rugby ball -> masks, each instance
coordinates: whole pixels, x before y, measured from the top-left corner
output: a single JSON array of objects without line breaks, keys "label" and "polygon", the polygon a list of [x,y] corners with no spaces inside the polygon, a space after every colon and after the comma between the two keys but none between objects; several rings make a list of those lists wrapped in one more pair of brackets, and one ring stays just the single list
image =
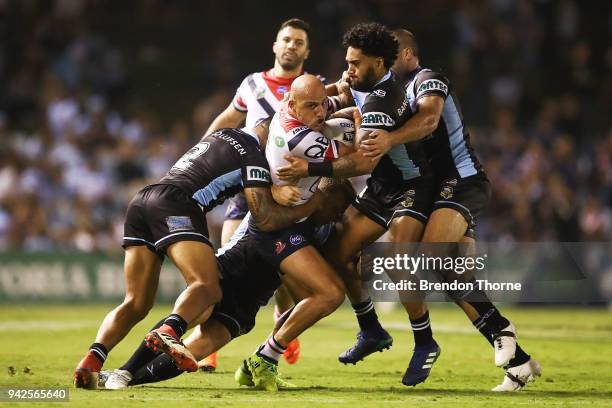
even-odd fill
[{"label": "rugby ball", "polygon": [[345,118],[334,118],[326,121],[324,126],[322,132],[327,138],[331,139],[336,140],[344,144],[351,146],[354,144],[355,132],[355,128],[354,123],[352,120]]}]

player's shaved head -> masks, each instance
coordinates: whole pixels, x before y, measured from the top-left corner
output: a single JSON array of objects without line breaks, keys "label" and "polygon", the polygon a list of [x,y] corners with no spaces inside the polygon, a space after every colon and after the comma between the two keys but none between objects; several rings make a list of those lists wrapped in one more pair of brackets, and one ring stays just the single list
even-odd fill
[{"label": "player's shaved head", "polygon": [[314,130],[321,131],[323,126],[327,109],[327,100],[325,88],[320,79],[313,75],[307,74],[303,74],[295,79],[291,86],[289,100],[289,106],[296,118],[304,124]]},{"label": "player's shaved head", "polygon": [[418,57],[419,53],[418,45],[415,37],[413,33],[405,29],[395,29],[391,31],[399,44],[399,49],[402,50],[407,48],[411,49],[414,55]]},{"label": "player's shaved head", "polygon": [[310,74],[303,74],[294,80],[291,86],[290,93],[290,99],[296,101],[307,99],[317,99],[325,95],[325,87],[319,78]]}]

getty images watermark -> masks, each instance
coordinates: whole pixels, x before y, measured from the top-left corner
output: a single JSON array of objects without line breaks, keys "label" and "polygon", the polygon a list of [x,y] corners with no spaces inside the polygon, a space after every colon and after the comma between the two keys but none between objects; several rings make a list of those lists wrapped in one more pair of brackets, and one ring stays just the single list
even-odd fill
[{"label": "getty images watermark", "polygon": [[461,243],[427,244],[406,244],[376,243],[362,250],[360,266],[360,279],[374,301],[413,301],[417,300],[440,301],[454,301],[474,292],[486,293],[490,300],[538,303],[581,303],[585,302],[608,303],[612,300],[612,249],[610,243],[492,243],[466,244]]}]

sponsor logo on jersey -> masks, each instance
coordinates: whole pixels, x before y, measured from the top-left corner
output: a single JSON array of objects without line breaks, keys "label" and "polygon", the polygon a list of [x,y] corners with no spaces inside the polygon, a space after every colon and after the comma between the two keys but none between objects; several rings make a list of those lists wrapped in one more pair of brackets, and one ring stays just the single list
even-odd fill
[{"label": "sponsor logo on jersey", "polygon": [[267,169],[257,166],[247,166],[246,170],[247,174],[247,181],[257,181],[270,182],[271,178],[270,173]]},{"label": "sponsor logo on jersey", "polygon": [[397,110],[398,117],[399,116],[401,116],[404,112],[407,107],[409,102],[408,100],[408,96],[406,96],[406,97],[402,103],[402,104]]},{"label": "sponsor logo on jersey", "polygon": [[429,79],[422,82],[417,91],[417,98],[424,93],[430,91],[438,91],[442,92],[446,96],[448,93],[448,87],[445,83],[440,80],[436,79]]},{"label": "sponsor logo on jersey", "polygon": [[373,90],[372,95],[382,98],[384,98],[386,95],[386,91],[382,90],[383,89],[378,89],[374,91]]},{"label": "sponsor logo on jersey", "polygon": [[274,140],[277,147],[281,148],[285,146],[285,141],[283,137],[281,136],[276,136]]},{"label": "sponsor logo on jersey", "polygon": [[281,241],[277,241],[275,244],[275,252],[278,256],[286,247],[286,244]]},{"label": "sponsor logo on jersey", "polygon": [[190,217],[186,216],[169,216],[165,218],[169,231],[169,232],[182,231],[190,230],[194,230]]},{"label": "sponsor logo on jersey", "polygon": [[299,126],[292,129],[291,130],[291,135],[294,136],[303,131],[309,129],[307,126]]},{"label": "sponsor logo on jersey", "polygon": [[299,245],[304,242],[304,237],[301,235],[291,235],[289,239],[289,241],[291,244],[296,246]]},{"label": "sponsor logo on jersey", "polygon": [[389,127],[395,125],[395,121],[387,114],[383,112],[369,112],[364,114],[362,118],[362,126],[366,127],[369,126],[384,126]]},{"label": "sponsor logo on jersey", "polygon": [[265,95],[266,89],[258,86],[253,91],[253,93],[256,99],[259,99],[264,97]]}]

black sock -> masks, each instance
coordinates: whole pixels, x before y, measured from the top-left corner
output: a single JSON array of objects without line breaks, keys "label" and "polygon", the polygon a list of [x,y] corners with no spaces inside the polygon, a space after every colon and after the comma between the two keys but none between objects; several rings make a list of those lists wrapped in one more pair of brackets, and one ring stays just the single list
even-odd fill
[{"label": "black sock", "polygon": [[426,311],[424,315],[419,318],[414,320],[410,319],[412,329],[414,337],[415,346],[425,345],[433,341],[433,338],[428,311]]},{"label": "black sock", "polygon": [[492,338],[499,332],[508,326],[510,322],[500,314],[499,310],[493,305],[488,296],[483,290],[474,290],[464,297],[463,300],[470,304],[479,314],[479,318],[473,322],[474,325],[487,339],[491,344],[491,341],[488,336]]},{"label": "black sock", "polygon": [[[143,339],[139,346],[129,359],[120,369],[128,371],[133,374],[140,368],[144,366],[153,360],[157,357],[157,353],[146,347],[146,343]],[[151,330],[155,330],[163,325],[166,319],[166,317],[157,323]]]},{"label": "black sock", "polygon": [[370,331],[383,330],[378,320],[378,317],[371,299],[368,299],[367,301],[356,304],[352,304],[353,309],[357,318],[361,331],[365,332]]},{"label": "black sock", "polygon": [[99,343],[94,343],[90,346],[89,351],[93,352],[93,353],[99,361],[100,360],[101,364],[105,364],[104,363],[107,357],[108,352],[106,348],[103,344]]},{"label": "black sock", "polygon": [[[488,342],[493,346],[493,343],[495,335],[508,326],[510,322],[500,314],[496,307],[489,302],[479,302],[477,303],[470,303],[479,313],[481,316],[473,322],[474,325]],[[514,367],[523,364],[529,360],[530,356],[517,343],[515,355],[508,363],[508,367]],[[481,309],[479,311],[476,305]],[[481,310],[485,310],[484,314]]]},{"label": "black sock", "polygon": [[160,354],[152,361],[139,369],[133,374],[133,378],[129,384],[130,386],[155,382],[166,380],[176,377],[184,372],[178,369],[172,358],[165,354]]},{"label": "black sock", "polygon": [[516,348],[515,357],[510,360],[507,367],[509,368],[518,366],[527,362],[531,357],[517,344]]},{"label": "black sock", "polygon": [[171,314],[165,319],[164,324],[170,326],[174,330],[176,334],[179,339],[183,336],[187,329],[188,324],[182,317],[177,314]]}]

